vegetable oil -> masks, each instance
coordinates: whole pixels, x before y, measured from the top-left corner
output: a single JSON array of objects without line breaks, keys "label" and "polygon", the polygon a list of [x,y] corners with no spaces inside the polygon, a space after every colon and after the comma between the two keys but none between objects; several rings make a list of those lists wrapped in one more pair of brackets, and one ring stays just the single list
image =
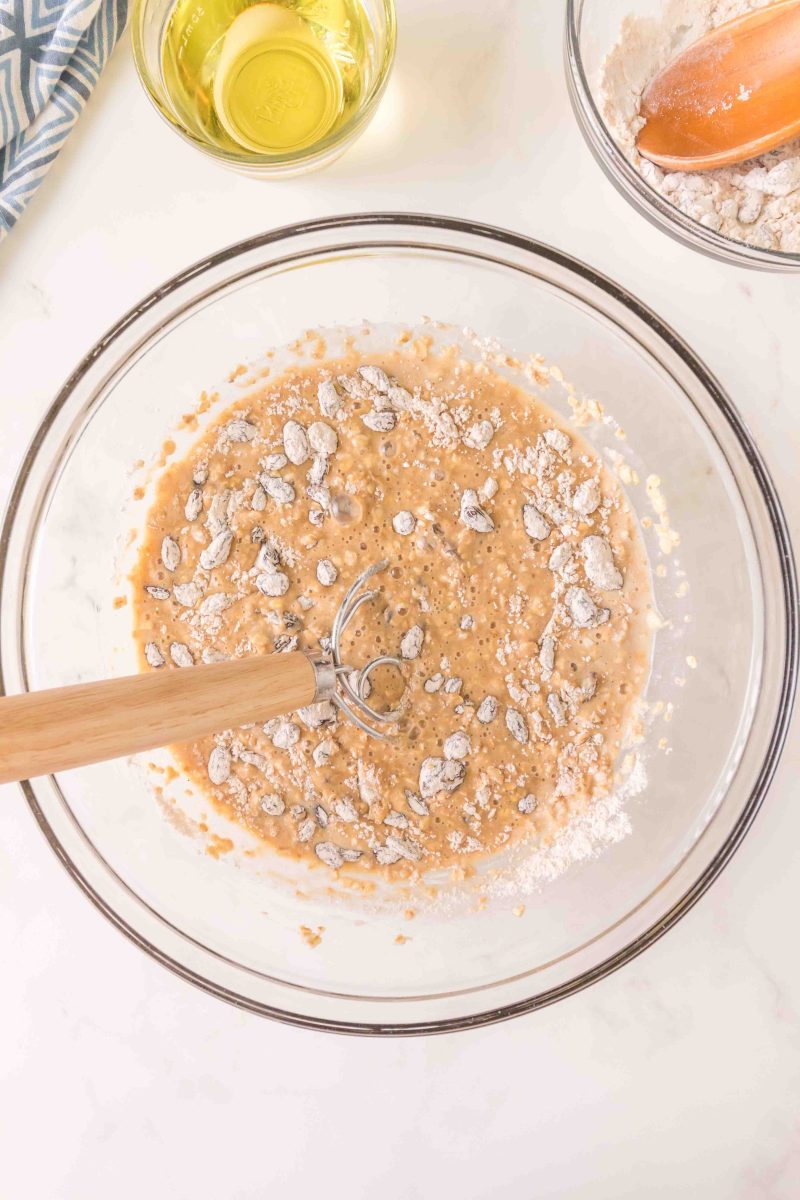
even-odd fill
[{"label": "vegetable oil", "polygon": [[249,3],[245,0],[178,0],[169,18],[162,46],[163,80],[179,119],[194,136],[226,150],[262,156],[285,156],[314,146],[343,126],[358,109],[369,80],[376,51],[370,21],[358,0],[282,0],[270,3]]}]

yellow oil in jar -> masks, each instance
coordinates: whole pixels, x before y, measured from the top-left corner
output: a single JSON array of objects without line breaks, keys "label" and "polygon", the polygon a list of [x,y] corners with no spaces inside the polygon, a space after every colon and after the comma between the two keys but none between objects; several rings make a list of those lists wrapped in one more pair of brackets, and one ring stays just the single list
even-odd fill
[{"label": "yellow oil in jar", "polygon": [[193,135],[224,150],[279,157],[310,148],[343,126],[360,107],[376,49],[368,17],[358,0],[289,0],[277,3],[249,3],[245,0],[179,0],[169,17],[162,48],[163,80],[179,119]]}]

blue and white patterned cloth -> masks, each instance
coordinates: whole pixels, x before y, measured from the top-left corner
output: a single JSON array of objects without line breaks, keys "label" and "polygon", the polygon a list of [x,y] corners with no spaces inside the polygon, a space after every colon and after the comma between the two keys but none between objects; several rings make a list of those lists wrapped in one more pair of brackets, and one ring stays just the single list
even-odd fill
[{"label": "blue and white patterned cloth", "polygon": [[128,0],[0,0],[0,240],[9,232],[50,167],[86,103],[111,52],[126,23]]}]

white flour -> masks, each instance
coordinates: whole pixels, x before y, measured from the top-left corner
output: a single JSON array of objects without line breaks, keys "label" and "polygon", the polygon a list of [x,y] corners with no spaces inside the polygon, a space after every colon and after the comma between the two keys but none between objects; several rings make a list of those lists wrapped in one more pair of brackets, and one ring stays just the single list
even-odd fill
[{"label": "white flour", "polygon": [[482,891],[489,896],[515,898],[532,895],[576,865],[596,858],[607,848],[631,834],[632,825],[628,810],[630,800],[644,792],[647,786],[647,774],[643,758],[636,754],[628,774],[607,797],[595,802],[581,815],[575,818],[555,836],[551,844],[532,852],[529,847],[524,854],[517,853],[503,868],[480,878]]},{"label": "white flour", "polygon": [[764,249],[800,254],[800,139],[771,152],[738,165],[699,173],[665,172],[638,154],[634,141],[644,122],[639,115],[640,98],[647,84],[677,53],[718,25],[755,9],[766,7],[771,0],[666,0],[660,19],[628,16],[622,24],[619,39],[602,66],[599,103],[611,133],[621,150],[649,185],[689,217],[724,236]]}]

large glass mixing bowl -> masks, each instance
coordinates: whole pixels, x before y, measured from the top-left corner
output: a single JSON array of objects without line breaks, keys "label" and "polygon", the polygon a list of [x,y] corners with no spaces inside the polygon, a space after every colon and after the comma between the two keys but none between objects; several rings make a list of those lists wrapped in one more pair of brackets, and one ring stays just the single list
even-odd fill
[{"label": "large glass mixing bowl", "polygon": [[[649,697],[656,715],[644,736],[648,786],[628,804],[631,832],[524,898],[524,912],[507,897],[493,898],[482,911],[423,911],[406,923],[396,911],[330,903],[323,894],[300,897],[244,853],[216,857],[166,819],[140,761],[116,761],[23,784],[32,811],[62,863],[100,910],[135,943],[188,981],[251,1011],[322,1029],[371,1033],[420,1033],[469,1027],[537,1009],[598,980],[642,951],[686,913],[727,862],[753,821],[776,767],[787,727],[796,679],[798,611],[794,567],[781,508],[760,456],[730,399],[690,349],[650,311],[612,282],[552,248],[502,230],[434,217],[385,214],[317,221],[267,233],[200,261],[144,299],[99,342],[66,382],[33,441],[11,499],[2,539],[2,687],[8,692],[59,685],[131,669],[135,660],[128,630],[130,606],[119,607],[119,553],[130,541],[134,464],[151,463],[201,391],[272,346],[285,346],[310,328],[416,322],[424,313],[523,353],[540,352],[581,392],[611,411],[626,435],[599,421],[582,430],[606,459],[625,453],[631,496],[655,564],[657,531],[651,502],[663,496],[680,543],[652,575],[660,616]],[[546,399],[568,419],[568,392],[556,386]],[[298,933],[301,925],[325,930],[316,947]]]}]

